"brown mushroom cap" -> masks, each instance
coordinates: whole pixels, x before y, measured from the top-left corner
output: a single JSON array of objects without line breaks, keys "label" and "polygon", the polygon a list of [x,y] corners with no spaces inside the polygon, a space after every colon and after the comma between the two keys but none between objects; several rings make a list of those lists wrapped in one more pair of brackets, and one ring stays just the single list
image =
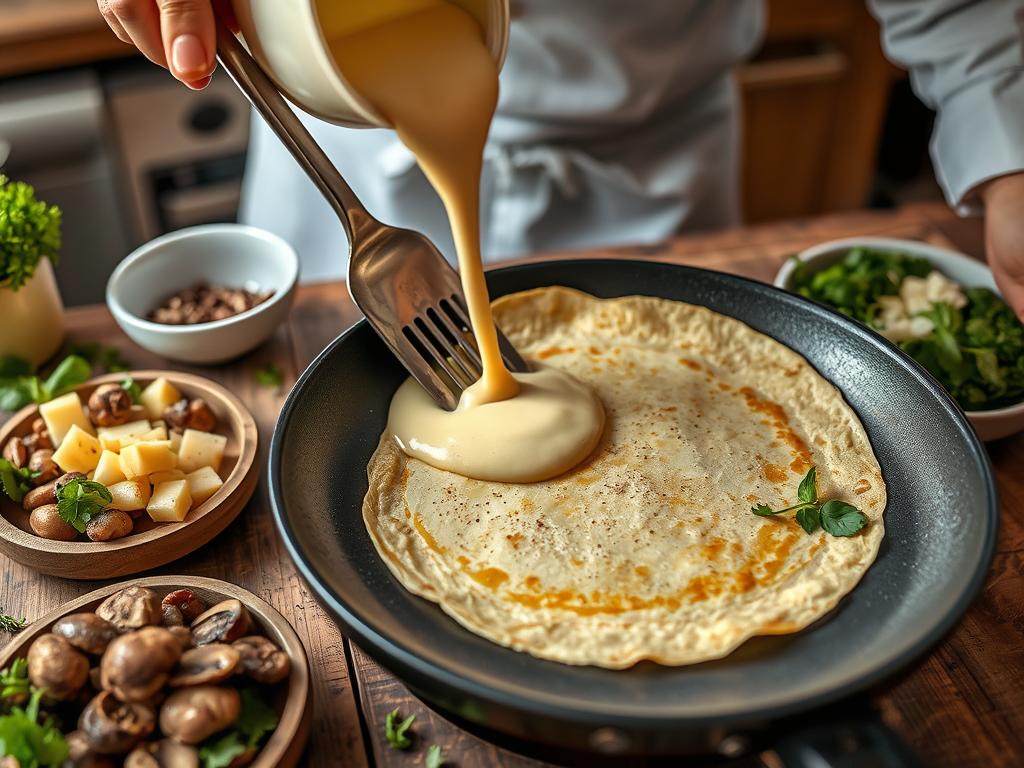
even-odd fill
[{"label": "brown mushroom cap", "polygon": [[38,506],[31,511],[29,522],[33,532],[40,537],[52,540],[69,541],[75,540],[78,536],[78,531],[60,517],[58,505],[54,503]]},{"label": "brown mushroom cap", "polygon": [[205,685],[178,689],[167,698],[160,710],[159,720],[161,729],[166,735],[188,744],[195,744],[234,723],[240,714],[240,697],[236,689]]},{"label": "brown mushroom cap", "polygon": [[52,698],[62,701],[73,699],[85,684],[88,678],[89,666],[87,658],[68,643],[64,638],[51,634],[39,636],[31,645],[28,652],[28,669],[29,679],[34,687],[45,689]]},{"label": "brown mushroom cap", "polygon": [[20,437],[15,436],[10,438],[4,446],[2,453],[2,457],[10,463],[13,467],[18,468],[24,467],[28,460],[28,450],[24,443]]},{"label": "brown mushroom cap", "polygon": [[65,739],[68,749],[68,756],[61,768],[115,768],[115,762],[105,755],[98,754],[92,750],[84,734],[77,730],[66,735]]},{"label": "brown mushroom cap", "polygon": [[217,604],[196,618],[191,627],[194,646],[200,646],[215,642],[223,642],[228,643],[245,635],[251,625],[251,620],[245,607],[236,599],[228,599]]},{"label": "brown mushroom cap", "polygon": [[28,469],[35,475],[32,480],[32,484],[36,486],[40,486],[58,478],[62,473],[62,471],[52,458],[54,452],[50,449],[38,449],[33,452],[29,458],[28,463]]},{"label": "brown mushroom cap", "polygon": [[124,537],[131,533],[134,525],[132,517],[125,512],[120,510],[108,509],[89,520],[86,526],[86,534],[91,541],[108,541]]},{"label": "brown mushroom cap", "polygon": [[89,398],[87,406],[90,420],[97,426],[108,427],[124,424],[132,418],[132,395],[119,384],[109,383],[97,387]]},{"label": "brown mushroom cap", "polygon": [[158,625],[161,619],[160,601],[156,593],[144,587],[133,585],[118,592],[105,599],[96,610],[97,614],[111,623],[121,632],[135,630],[145,626]]},{"label": "brown mushroom cap", "polygon": [[104,691],[89,701],[79,717],[78,726],[91,749],[102,754],[122,754],[129,751],[152,732],[155,726],[155,717],[152,708],[142,703],[125,703],[120,701],[110,692]]},{"label": "brown mushroom cap", "polygon": [[180,429],[191,429],[208,432],[213,430],[216,426],[217,420],[215,415],[207,403],[201,398],[187,399],[183,398],[168,407],[163,414],[163,418],[170,427]]},{"label": "brown mushroom cap", "polygon": [[171,592],[164,596],[162,603],[163,608],[173,607],[178,609],[184,622],[190,624],[207,610],[207,604],[191,590],[186,588],[182,588]]},{"label": "brown mushroom cap", "polygon": [[56,487],[57,481],[54,480],[30,490],[25,494],[22,500],[23,509],[27,511],[31,511],[38,507],[48,504],[56,504]]},{"label": "brown mushroom cap", "polygon": [[110,691],[122,701],[137,702],[149,700],[161,689],[168,679],[168,674],[179,660],[182,650],[179,640],[165,628],[150,626],[120,636],[111,642],[103,656],[101,663],[101,682],[104,690]]},{"label": "brown mushroom cap", "polygon": [[212,643],[204,646],[191,649],[183,653],[179,661],[178,666],[168,683],[173,687],[190,686],[220,682],[233,675],[240,661],[240,652],[228,644]]},{"label": "brown mushroom cap", "polygon": [[86,653],[100,656],[105,651],[108,645],[118,634],[116,628],[106,620],[91,612],[82,612],[68,615],[57,621],[51,628],[52,633],[65,639],[73,646]]},{"label": "brown mushroom cap", "polygon": [[192,641],[191,631],[187,627],[181,626],[173,626],[168,628],[171,633],[179,643],[183,651],[191,647]]},{"label": "brown mushroom cap", "polygon": [[231,646],[239,652],[241,658],[240,671],[258,682],[265,684],[274,684],[284,679],[290,672],[290,660],[288,655],[267,638],[262,636],[253,635],[237,639]]},{"label": "brown mushroom cap", "polygon": [[169,739],[164,739],[158,742],[139,745],[129,754],[124,764],[124,768],[199,768],[199,753],[194,747]]}]

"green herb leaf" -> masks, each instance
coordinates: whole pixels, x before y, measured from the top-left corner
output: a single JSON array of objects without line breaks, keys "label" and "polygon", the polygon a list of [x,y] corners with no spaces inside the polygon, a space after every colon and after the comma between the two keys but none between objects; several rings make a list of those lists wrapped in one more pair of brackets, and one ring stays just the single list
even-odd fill
[{"label": "green herb leaf", "polygon": [[424,764],[425,768],[441,768],[444,762],[441,749],[439,745],[435,744],[428,749],[424,759]]},{"label": "green herb leaf", "polygon": [[865,527],[868,521],[865,515],[851,504],[838,500],[831,500],[822,505],[820,512],[820,520],[822,528],[831,535],[839,537],[850,537]]},{"label": "green herb leaf", "polygon": [[234,729],[224,734],[213,738],[202,745],[199,750],[199,755],[203,768],[226,768],[233,762],[235,758],[245,753],[248,748],[244,742],[241,734]]},{"label": "green herb leaf", "polygon": [[810,506],[799,509],[795,517],[799,525],[809,534],[812,534],[820,528],[820,514],[817,506]]},{"label": "green herb leaf", "polygon": [[44,390],[47,394],[47,399],[51,399],[67,392],[85,382],[90,378],[92,371],[90,364],[84,359],[75,355],[69,355],[61,361],[51,374],[47,378],[44,384]]},{"label": "green herb leaf", "polygon": [[31,364],[26,360],[16,356],[6,355],[0,357],[0,379],[5,379],[31,375],[33,371]]},{"label": "green herb leaf", "polygon": [[126,377],[121,383],[122,388],[128,392],[134,404],[140,404],[142,391],[140,386],[130,377]]},{"label": "green herb leaf", "polygon": [[409,748],[412,742],[407,733],[416,719],[416,715],[411,715],[396,724],[400,717],[399,710],[395,709],[387,714],[385,722],[385,737],[390,746],[396,749],[404,750]]},{"label": "green herb leaf", "polygon": [[798,497],[801,502],[809,503],[817,501],[816,472],[816,468],[812,466],[800,483],[798,490]]},{"label": "green herb leaf", "polygon": [[241,703],[241,710],[238,718],[229,730],[208,739],[200,748],[200,757],[204,768],[227,768],[235,758],[257,748],[265,735],[273,731],[278,726],[278,715],[253,689],[243,687],[240,691]]},{"label": "green herb leaf", "polygon": [[100,483],[93,481],[75,479],[61,486],[57,494],[58,513],[62,519],[81,533],[85,532],[87,523],[94,517],[101,513],[106,506],[112,502],[112,497],[108,489]]},{"label": "green herb leaf", "polygon": [[0,630],[13,634],[24,628],[26,624],[26,620],[24,617],[18,618],[5,613],[0,613]]},{"label": "green herb leaf", "polygon": [[777,514],[777,512],[773,510],[767,505],[760,503],[750,508],[755,515],[762,516],[771,516]]},{"label": "green herb leaf", "polygon": [[12,182],[0,173],[0,287],[16,292],[32,278],[41,259],[48,258],[55,263],[61,243],[61,210],[36,199],[33,188],[24,182]]},{"label": "green herb leaf", "polygon": [[278,366],[273,362],[262,368],[258,368],[254,371],[254,375],[258,383],[262,386],[270,388],[278,388],[282,386],[283,382],[283,375]]},{"label": "green herb leaf", "polygon": [[0,489],[13,501],[19,504],[31,486],[32,472],[27,468],[15,468],[7,459],[0,458]]},{"label": "green herb leaf", "polygon": [[51,718],[46,718],[42,723],[38,722],[40,700],[43,694],[43,690],[35,689],[26,708],[12,707],[10,713],[0,717],[0,754],[16,758],[23,768],[58,768],[68,756],[68,748],[64,737]]},{"label": "green herb leaf", "polygon": [[13,660],[10,666],[0,671],[0,698],[7,699],[14,699],[19,701],[27,698],[30,692],[30,683],[28,677],[28,669],[27,658],[19,657]]},{"label": "green herb leaf", "polygon": [[95,342],[85,342],[69,345],[68,354],[79,356],[87,361],[102,372],[122,372],[130,369],[130,365],[117,347],[105,346]]}]

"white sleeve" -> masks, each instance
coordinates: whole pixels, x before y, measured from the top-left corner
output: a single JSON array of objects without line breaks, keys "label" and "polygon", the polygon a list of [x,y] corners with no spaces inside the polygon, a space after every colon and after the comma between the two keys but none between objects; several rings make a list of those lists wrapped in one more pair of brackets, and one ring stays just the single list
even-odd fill
[{"label": "white sleeve", "polygon": [[975,212],[978,208],[973,189],[986,180],[1015,171],[1024,171],[1024,0],[869,0],[869,7],[882,24],[884,49],[889,58],[910,70],[912,86],[919,97],[938,113],[930,146],[938,180],[950,204],[963,213]]}]

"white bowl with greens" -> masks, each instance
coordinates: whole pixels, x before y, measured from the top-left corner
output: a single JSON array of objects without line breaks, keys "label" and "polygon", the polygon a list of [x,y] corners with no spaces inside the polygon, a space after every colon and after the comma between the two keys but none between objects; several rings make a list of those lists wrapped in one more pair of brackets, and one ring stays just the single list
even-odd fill
[{"label": "white bowl with greens", "polygon": [[983,440],[995,440],[1024,430],[1024,326],[1000,297],[991,271],[981,262],[953,251],[916,241],[887,238],[857,237],[831,241],[812,247],[787,260],[775,277],[775,285],[829,306],[865,324],[886,337],[931,372],[956,399]]}]

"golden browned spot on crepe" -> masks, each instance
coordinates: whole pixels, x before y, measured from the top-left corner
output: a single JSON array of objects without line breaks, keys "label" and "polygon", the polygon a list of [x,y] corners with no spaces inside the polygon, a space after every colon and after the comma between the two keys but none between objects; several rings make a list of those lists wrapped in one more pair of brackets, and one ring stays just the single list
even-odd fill
[{"label": "golden browned spot on crepe", "polygon": [[[725,655],[751,635],[799,630],[824,615],[855,585],[875,557],[883,533],[884,483],[862,426],[836,390],[795,353],[734,320],[691,305],[641,297],[602,301],[566,289],[552,288],[504,297],[495,303],[495,319],[519,350],[535,359],[542,350],[567,349],[549,360],[596,389],[609,417],[601,444],[583,466],[551,480],[529,485],[506,485],[465,479],[414,460],[383,442],[369,465],[369,489],[363,511],[368,531],[390,570],[408,590],[434,601],[470,630],[497,643],[555,661],[620,668],[649,657],[666,664],[688,664]],[[794,503],[800,477],[812,464],[818,467],[819,492],[856,503],[871,520],[864,532],[848,539],[806,534],[792,519],[760,518],[749,512],[754,502],[779,507]],[[601,360],[619,359],[621,366],[593,372],[591,347],[608,350]],[[712,383],[679,360],[679,350],[715,376]],[[768,464],[778,469],[775,483],[765,475]]]},{"label": "golden browned spot on crepe", "polygon": [[572,347],[550,347],[546,349],[538,351],[535,356],[539,359],[544,360],[560,355],[574,353],[576,350]]},{"label": "golden browned spot on crepe", "polygon": [[789,478],[788,473],[781,467],[775,464],[769,463],[765,465],[763,470],[764,476],[769,482],[780,484],[786,482]]}]

